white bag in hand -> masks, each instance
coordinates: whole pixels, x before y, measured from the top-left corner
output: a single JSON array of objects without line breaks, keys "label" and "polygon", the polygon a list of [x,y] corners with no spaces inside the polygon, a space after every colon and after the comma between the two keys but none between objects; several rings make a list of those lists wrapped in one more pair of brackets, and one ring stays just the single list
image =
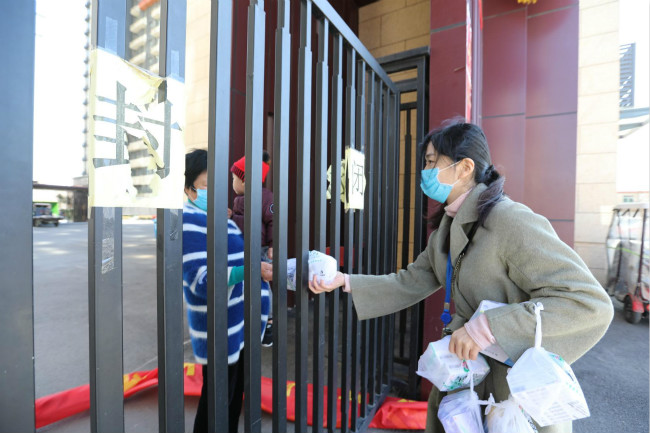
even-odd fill
[{"label": "white bag in hand", "polygon": [[516,401],[541,427],[587,417],[590,415],[582,390],[570,366],[561,356],[549,352],[541,347],[542,332],[541,321],[541,311],[544,306],[539,302],[535,306],[536,321],[535,346],[525,351],[508,373],[507,380],[512,395]]},{"label": "white bag in hand", "polygon": [[[338,264],[334,258],[318,251],[309,251],[308,266],[309,271],[308,276],[310,282],[316,274],[319,281],[327,283],[334,279],[338,271]],[[292,258],[287,261],[287,289],[294,291],[296,290],[296,259]]]},{"label": "white bag in hand", "polygon": [[476,361],[470,360],[462,360],[449,351],[449,343],[452,336],[446,336],[438,341],[429,343],[427,348],[418,361],[418,369],[417,374],[427,379],[431,382],[441,391],[450,391],[467,387],[470,385],[470,369],[475,384],[479,384],[490,371],[489,366],[483,356],[479,354]]},{"label": "white bag in hand", "polygon": [[470,389],[465,390],[455,393],[449,394],[443,398],[439,406],[438,413],[438,417],[446,433],[484,433],[481,417],[480,409],[480,405],[487,403],[480,400],[474,390],[474,386],[473,381],[470,381]]},{"label": "white bag in hand", "polygon": [[514,399],[512,395],[505,401],[498,403],[494,403],[494,399],[491,394],[485,413],[486,414],[485,425],[485,433],[537,433],[538,431],[529,415],[523,409]]}]

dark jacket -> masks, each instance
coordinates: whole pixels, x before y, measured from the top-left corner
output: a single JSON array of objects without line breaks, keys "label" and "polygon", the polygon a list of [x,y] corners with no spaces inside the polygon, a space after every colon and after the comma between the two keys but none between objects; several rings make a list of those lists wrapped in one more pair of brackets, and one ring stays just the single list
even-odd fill
[{"label": "dark jacket", "polygon": [[[261,243],[262,247],[273,247],[273,193],[269,190],[265,188],[262,188],[262,216]],[[245,195],[235,197],[233,205],[233,214],[231,218],[245,235],[244,228],[245,202]]]}]

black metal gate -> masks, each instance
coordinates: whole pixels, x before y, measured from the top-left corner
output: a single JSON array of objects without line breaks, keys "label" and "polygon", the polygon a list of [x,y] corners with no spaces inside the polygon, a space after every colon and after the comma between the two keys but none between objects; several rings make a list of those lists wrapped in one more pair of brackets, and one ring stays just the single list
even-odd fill
[{"label": "black metal gate", "polygon": [[[402,209],[402,222],[399,226],[399,237],[402,241],[401,252],[398,262],[398,268],[404,268],[413,261],[426,246],[427,232],[424,218],[427,201],[420,188],[420,172],[422,157],[419,146],[428,130],[428,85],[429,47],[421,47],[381,58],[379,62],[389,74],[401,74],[403,79],[395,82],[400,92],[400,105],[403,151],[400,155],[403,179],[400,185],[399,197]],[[396,314],[397,320],[394,330],[397,341],[393,349],[396,366],[392,384],[403,394],[412,399],[418,399],[419,378],[416,374],[418,358],[422,352],[423,301]]]},{"label": "black metal gate", "polygon": [[[261,213],[261,179],[261,161],[263,136],[264,54],[266,44],[276,43],[273,178],[275,211],[273,305],[274,328],[273,363],[273,432],[286,432],[287,346],[295,343],[295,432],[307,432],[308,381],[313,385],[313,431],[335,431],[339,405],[342,431],[364,431],[390,388],[393,366],[394,315],[361,322],[356,317],[350,295],[339,290],[310,298],[307,283],[309,249],[330,250],[345,272],[381,274],[395,271],[397,264],[397,223],[400,90],[326,0],[300,0],[300,40],[298,77],[291,77],[290,0],[278,0],[276,41],[265,41],[264,1],[250,0],[248,24],[246,111],[246,233],[260,232]],[[12,132],[2,148],[0,161],[1,199],[10,203],[8,223],[0,229],[3,245],[0,266],[3,301],[0,305],[0,431],[34,431],[34,377],[31,202],[17,197],[31,197],[31,132],[33,103],[23,96],[33,92],[34,2],[12,2],[0,13],[1,35],[11,31],[15,44],[1,44],[3,64],[12,64],[12,71],[1,69],[0,89],[8,94],[13,107],[2,104],[2,130]],[[211,9],[209,107],[208,287],[208,339],[209,427],[211,431],[227,429],[227,396],[219,391],[227,387],[227,299],[220,288],[227,279],[227,248],[222,241],[227,233],[231,61],[233,1],[213,0]],[[124,431],[122,305],[122,208],[93,208],[88,225],[88,239],[91,431]],[[159,431],[182,431],[184,427],[183,384],[181,210],[159,208],[157,241],[159,402]],[[250,290],[260,278],[260,266],[252,266],[261,249],[259,236],[246,238],[245,257],[245,431],[261,432],[261,348],[258,325],[261,308],[260,291]],[[95,0],[92,5],[92,43],[125,58],[128,9],[124,0]],[[184,65],[186,8],[185,0],[161,0],[159,75],[168,76],[172,57]],[[343,210],[339,198],[341,190],[341,161],[346,147],[364,153],[366,185],[363,210]],[[297,272],[294,343],[287,340],[289,324],[286,295],[288,230],[296,230]],[[296,220],[289,223],[288,171],[297,172]],[[296,148],[290,147],[289,117],[297,117]],[[332,168],[331,202],[326,201],[326,174],[328,163]],[[299,105],[293,110],[288,100],[292,89],[297,91]],[[297,153],[295,167],[289,164],[289,152]],[[317,50],[312,54],[312,34],[316,35]],[[166,99],[163,88],[158,99]]]}]

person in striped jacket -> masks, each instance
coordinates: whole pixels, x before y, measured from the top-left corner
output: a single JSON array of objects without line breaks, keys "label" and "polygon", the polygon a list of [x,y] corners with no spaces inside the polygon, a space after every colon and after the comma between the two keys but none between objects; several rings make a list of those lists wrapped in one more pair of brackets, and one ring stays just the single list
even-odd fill
[{"label": "person in striped jacket", "polygon": [[[203,385],[194,425],[194,433],[207,431],[207,240],[207,151],[198,149],[186,154],[185,185],[185,193],[189,200],[183,208],[183,290],[187,308],[189,328],[192,346],[196,361],[203,365]],[[236,432],[242,405],[244,382],[243,372],[244,326],[244,242],[241,232],[235,223],[228,219],[228,284],[218,284],[217,289],[228,289],[228,366],[229,432]],[[268,281],[272,281],[272,264],[261,262],[262,279],[260,283],[261,303],[260,339],[262,339],[270,309]]]}]

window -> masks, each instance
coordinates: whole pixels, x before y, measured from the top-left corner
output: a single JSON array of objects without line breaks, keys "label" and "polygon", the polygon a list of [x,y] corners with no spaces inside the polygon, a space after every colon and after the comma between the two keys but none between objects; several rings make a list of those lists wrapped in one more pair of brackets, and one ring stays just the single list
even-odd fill
[{"label": "window", "polygon": [[623,108],[633,107],[634,105],[635,54],[635,43],[625,44],[620,46],[619,54],[620,64],[620,89],[619,106]]}]

